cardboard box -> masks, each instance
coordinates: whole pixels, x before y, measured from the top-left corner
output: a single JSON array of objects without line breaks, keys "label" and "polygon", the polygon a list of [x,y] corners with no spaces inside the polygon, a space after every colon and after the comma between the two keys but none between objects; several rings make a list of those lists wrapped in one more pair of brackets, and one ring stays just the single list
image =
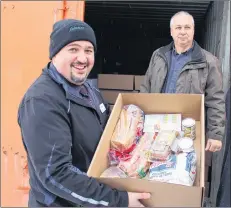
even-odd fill
[{"label": "cardboard box", "polygon": [[107,89],[124,90],[133,90],[134,88],[134,75],[126,75],[108,74],[99,74],[98,77],[98,88],[101,89]]},{"label": "cardboard box", "polygon": [[108,104],[113,104],[115,103],[117,98],[120,92],[121,93],[131,93],[134,91],[128,91],[112,90],[104,90],[100,89],[100,91],[102,95],[106,102],[110,103]]},{"label": "cardboard box", "polygon": [[[112,187],[121,190],[126,190],[130,192],[148,192],[152,195],[151,199],[141,201],[145,206],[154,207],[164,207],[162,206],[171,207],[201,207],[203,202],[204,184],[205,151],[205,146],[204,113],[204,95],[174,94],[161,94],[131,93],[129,94],[120,94],[118,97],[100,141],[88,171],[88,175],[96,178],[101,182],[107,184]],[[190,117],[196,120],[196,138],[194,141],[194,146],[197,156],[197,174],[195,182],[195,186],[192,187],[174,184],[149,181],[142,179],[136,179],[128,178],[124,179],[116,178],[100,178],[100,176],[108,167],[108,157],[107,157],[110,146],[110,140],[120,115],[121,109],[125,104],[133,104],[138,106],[146,113],[182,113],[182,118]]]},{"label": "cardboard box", "polygon": [[135,76],[135,90],[140,90],[140,87],[143,82],[144,76]]},{"label": "cardboard box", "polygon": [[115,105],[109,105],[110,111],[112,111],[112,110],[114,106]]}]

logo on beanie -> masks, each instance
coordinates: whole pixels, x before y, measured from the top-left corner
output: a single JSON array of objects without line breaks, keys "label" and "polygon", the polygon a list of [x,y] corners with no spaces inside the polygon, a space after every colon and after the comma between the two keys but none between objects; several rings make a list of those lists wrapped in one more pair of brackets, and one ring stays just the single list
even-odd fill
[{"label": "logo on beanie", "polygon": [[69,32],[72,32],[78,30],[83,30],[84,28],[84,26],[72,26],[71,28],[70,26]]}]

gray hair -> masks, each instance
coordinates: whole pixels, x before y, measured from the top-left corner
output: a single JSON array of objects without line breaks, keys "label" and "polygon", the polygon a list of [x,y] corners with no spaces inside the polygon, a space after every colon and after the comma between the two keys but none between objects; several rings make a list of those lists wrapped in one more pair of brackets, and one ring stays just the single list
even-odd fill
[{"label": "gray hair", "polygon": [[182,14],[187,15],[192,17],[192,21],[193,25],[195,25],[193,16],[189,13],[185,11],[182,11],[178,12],[172,16],[172,17],[170,21],[170,29],[172,27],[173,23],[173,21],[174,17],[175,17]]}]

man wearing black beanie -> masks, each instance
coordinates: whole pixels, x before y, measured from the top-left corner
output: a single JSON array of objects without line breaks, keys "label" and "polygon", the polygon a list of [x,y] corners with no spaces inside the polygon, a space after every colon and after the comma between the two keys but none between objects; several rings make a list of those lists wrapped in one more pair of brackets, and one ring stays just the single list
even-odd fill
[{"label": "man wearing black beanie", "polygon": [[147,193],[128,193],[124,191],[119,191],[104,184],[99,183],[96,179],[88,177],[86,174],[108,118],[108,108],[103,99],[99,91],[86,80],[93,67],[95,54],[97,48],[95,35],[93,30],[89,25],[84,22],[72,19],[66,19],[55,23],[50,38],[50,45],[49,56],[51,60],[34,83],[30,87],[25,94],[20,104],[18,112],[18,121],[21,131],[24,146],[27,153],[30,182],[29,207],[82,206],[89,207],[93,206],[106,207],[126,207],[131,206],[135,207],[142,206],[138,199],[147,199],[151,195]]}]

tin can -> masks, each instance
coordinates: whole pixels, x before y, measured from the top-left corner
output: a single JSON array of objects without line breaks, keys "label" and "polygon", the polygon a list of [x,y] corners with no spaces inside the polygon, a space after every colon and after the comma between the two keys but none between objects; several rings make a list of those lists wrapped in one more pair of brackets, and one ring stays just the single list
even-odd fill
[{"label": "tin can", "polygon": [[178,145],[180,150],[181,151],[187,153],[194,151],[193,142],[193,140],[191,138],[185,137],[181,139],[180,140]]},{"label": "tin can", "polygon": [[194,140],[196,137],[196,123],[194,119],[190,118],[187,118],[183,120],[182,123],[182,130],[184,133],[184,137],[188,137]]}]

